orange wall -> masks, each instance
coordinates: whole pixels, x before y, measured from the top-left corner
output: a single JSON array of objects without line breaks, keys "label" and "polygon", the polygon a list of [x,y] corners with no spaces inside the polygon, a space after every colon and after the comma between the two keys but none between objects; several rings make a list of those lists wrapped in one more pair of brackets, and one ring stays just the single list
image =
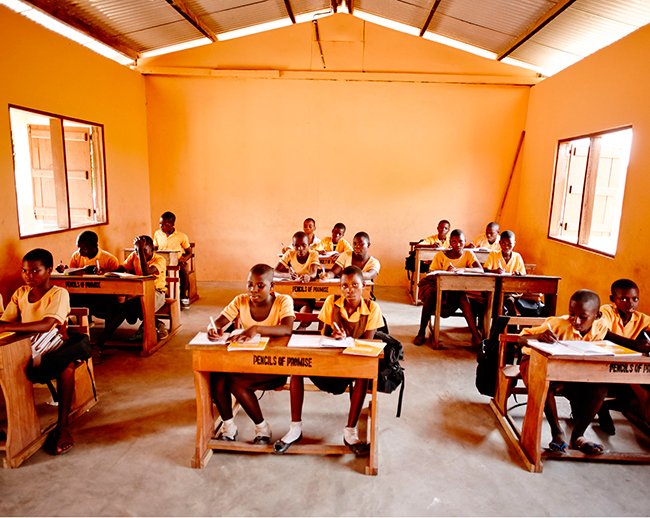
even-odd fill
[{"label": "orange wall", "polygon": [[78,229],[42,237],[19,239],[14,182],[8,103],[104,124],[108,195],[109,224],[93,228],[100,236],[100,243],[113,254],[132,243],[133,235],[151,231],[150,211],[144,80],[139,74],[104,58],[0,6],[0,58],[0,68],[3,72],[0,102],[3,112],[0,118],[0,244],[0,291],[6,301],[20,281],[19,275],[20,259],[30,248],[43,247],[52,251],[57,262],[61,258],[68,260],[74,247]]},{"label": "orange wall", "polygon": [[[650,275],[646,264],[650,245],[647,238],[650,231],[650,205],[647,198],[650,186],[650,99],[648,95],[650,42],[650,25],[533,87],[531,92],[526,129],[527,133],[522,175],[519,179],[518,218],[522,232],[519,247],[524,250],[526,260],[537,263],[543,272],[562,275],[559,309],[565,310],[571,293],[580,288],[594,289],[607,299],[611,282],[617,278],[626,277],[636,280],[645,296],[645,311],[650,310]],[[618,249],[614,259],[546,239],[557,140],[624,126],[633,125],[633,144],[627,178]]]},{"label": "orange wall", "polygon": [[[165,210],[174,210],[179,218],[177,226],[197,242],[198,271],[200,280],[241,280],[250,266],[258,261],[275,264],[281,241],[287,243],[308,215],[317,219],[318,235],[326,235],[339,219],[348,225],[348,238],[361,229],[371,233],[371,253],[382,261],[381,284],[404,284],[403,260],[410,241],[432,233],[439,218],[447,218],[473,237],[495,216],[525,120],[529,87],[468,84],[443,84],[390,80],[381,82],[336,80],[192,77],[151,75],[146,78],[152,219]],[[322,34],[343,45],[347,37],[351,48],[363,38],[362,53],[325,53],[327,63],[334,54],[338,70],[362,71],[370,63],[373,71],[395,70],[402,57],[402,72],[520,74],[520,70],[346,17],[330,17],[321,24]],[[148,66],[214,67],[225,63],[230,68],[262,67],[264,63],[276,69],[312,67],[310,25],[295,27],[149,60]],[[296,43],[282,66],[277,50],[286,40]],[[257,57],[248,51],[254,40]]]}]

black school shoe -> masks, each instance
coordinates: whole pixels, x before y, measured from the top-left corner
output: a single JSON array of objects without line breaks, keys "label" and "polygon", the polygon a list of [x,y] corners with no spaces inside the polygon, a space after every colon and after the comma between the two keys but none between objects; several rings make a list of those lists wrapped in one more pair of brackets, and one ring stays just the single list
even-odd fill
[{"label": "black school shoe", "polygon": [[292,444],[300,442],[303,436],[302,432],[297,439],[293,441],[285,442],[281,440],[277,440],[274,444],[274,450],[273,448],[274,453],[278,454],[282,454],[286,452]]},{"label": "black school shoe", "polygon": [[368,443],[362,442],[352,443],[354,444],[348,443],[344,438],[344,444],[357,456],[365,456],[369,454],[370,447]]}]

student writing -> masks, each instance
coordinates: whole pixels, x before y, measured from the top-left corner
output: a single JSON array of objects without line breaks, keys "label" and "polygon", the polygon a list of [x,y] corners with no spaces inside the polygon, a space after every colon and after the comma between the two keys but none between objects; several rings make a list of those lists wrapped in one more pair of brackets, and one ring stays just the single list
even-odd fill
[{"label": "student writing", "polygon": [[341,253],[332,269],[328,272],[324,272],[320,274],[320,279],[325,279],[339,277],[344,269],[348,266],[356,266],[361,269],[364,280],[373,280],[378,276],[381,266],[379,261],[374,257],[369,254],[370,238],[367,233],[362,231],[355,234],[352,245],[353,249],[352,251]]}]

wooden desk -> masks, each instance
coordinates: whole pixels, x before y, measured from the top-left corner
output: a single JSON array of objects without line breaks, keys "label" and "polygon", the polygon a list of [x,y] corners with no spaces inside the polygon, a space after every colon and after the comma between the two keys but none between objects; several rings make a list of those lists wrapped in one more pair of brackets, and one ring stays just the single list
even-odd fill
[{"label": "wooden desk", "polygon": [[531,275],[521,276],[502,275],[498,277],[497,286],[497,315],[503,315],[503,307],[504,297],[506,293],[540,293],[544,294],[544,303],[549,315],[556,315],[558,285],[561,278],[554,276]]},{"label": "wooden desk", "polygon": [[[43,445],[48,433],[55,427],[57,419],[55,415],[42,426],[36,408],[33,384],[26,378],[26,368],[31,358],[31,335],[17,334],[0,340],[0,386],[5,403],[7,423],[6,430],[6,442],[0,444],[0,451],[4,451],[3,468],[17,468]],[[91,393],[82,397],[76,389],[69,418],[74,419],[95,405],[96,401]],[[76,370],[75,374],[88,376],[85,366]]]},{"label": "wooden desk", "polygon": [[[289,280],[276,280],[274,282],[274,290],[276,293],[287,294],[293,298],[323,299],[332,294],[341,295],[340,279],[332,279],[328,281],[316,281],[305,283]],[[371,281],[367,281],[363,291],[363,297],[367,299],[371,297],[372,288],[375,284]]]},{"label": "wooden desk", "polygon": [[[639,384],[650,384],[650,358],[646,357],[580,356],[552,356],[531,347],[527,405],[521,433],[515,427],[504,408],[500,409],[493,399],[490,404],[508,440],[516,449],[528,470],[532,472],[542,472],[541,428],[544,420],[544,405],[551,381]],[[568,450],[561,458],[606,461],[650,462],[650,454],[613,452],[595,456],[588,456],[573,450]],[[500,376],[497,383],[503,382]],[[544,457],[553,458],[552,454]]]},{"label": "wooden desk", "polygon": [[429,274],[435,278],[436,284],[436,304],[434,317],[435,319],[433,329],[433,349],[440,348],[439,341],[440,321],[441,317],[442,295],[443,291],[467,291],[482,292],[487,295],[487,301],[483,319],[483,330],[484,336],[488,336],[490,329],[492,310],[498,275],[481,273],[470,274],[441,272],[434,274]]},{"label": "wooden desk", "polygon": [[156,333],[155,318],[155,289],[153,276],[140,277],[136,276],[125,278],[90,275],[77,276],[63,275],[51,275],[51,284],[65,288],[71,294],[97,294],[112,295],[135,296],[140,297],[142,310],[144,329],[144,335],[142,345],[142,356],[149,356],[165,344],[165,340],[158,342]]},{"label": "wooden desk", "polygon": [[[212,439],[216,423],[215,413],[210,392],[210,372],[252,373],[286,375],[321,376],[359,378],[366,378],[372,381],[372,390],[367,427],[370,450],[365,474],[375,476],[378,472],[378,456],[376,427],[378,358],[346,355],[337,349],[303,349],[286,347],[290,337],[272,338],[263,352],[249,351],[228,352],[226,346],[206,346],[186,345],[191,350],[197,403],[197,427],[195,455],[192,464],[193,468],[204,468],[211,457],[213,450],[221,450],[271,453],[274,445],[258,445],[238,441],[230,442]],[[287,453],[324,454],[343,454],[352,453],[345,445],[308,445],[294,444]]]},{"label": "wooden desk", "polygon": [[[415,251],[415,270],[411,280],[409,294],[411,297],[413,304],[417,306],[422,303],[419,300],[419,289],[418,285],[421,275],[421,261],[432,261],[436,253],[437,253],[446,249],[436,248],[430,246],[414,245],[411,241],[411,249]],[[474,252],[480,264],[482,265],[486,262],[489,252],[473,249],[469,249]]]}]

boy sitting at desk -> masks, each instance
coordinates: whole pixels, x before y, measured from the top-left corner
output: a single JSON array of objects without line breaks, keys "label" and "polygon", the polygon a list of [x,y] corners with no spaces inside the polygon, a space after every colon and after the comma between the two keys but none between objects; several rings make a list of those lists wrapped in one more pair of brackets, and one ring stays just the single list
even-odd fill
[{"label": "boy sitting at desk", "polygon": [[[420,327],[413,343],[418,346],[424,344],[426,340],[426,332],[431,316],[435,313],[436,293],[432,286],[432,272],[439,271],[460,272],[465,271],[484,272],[473,251],[465,250],[465,236],[463,231],[455,228],[450,235],[450,249],[438,252],[434,257],[431,264],[431,272],[420,281],[420,298],[423,304],[421,316]],[[477,328],[476,319],[472,311],[468,294],[460,291],[444,291],[442,297],[441,317],[452,315],[456,309],[460,307],[472,335],[472,344],[477,347],[481,341],[481,337]]]},{"label": "boy sitting at desk", "polygon": [[[44,333],[49,331],[55,326],[65,327],[66,320],[70,310],[69,294],[64,288],[50,285],[50,278],[53,268],[53,256],[49,251],[42,249],[34,249],[24,256],[22,264],[22,277],[25,285],[16,290],[0,319],[0,332]],[[28,380],[37,383],[46,383],[56,378],[58,397],[58,418],[56,426],[48,436],[43,446],[49,454],[57,455],[67,452],[74,444],[69,428],[69,415],[73,399],[75,379],[74,361],[87,359],[90,355],[83,355],[79,348],[68,348],[64,342],[57,350],[47,353],[40,358],[40,364],[30,363],[27,372]]]},{"label": "boy sitting at desk", "polygon": [[467,248],[475,248],[486,249],[492,251],[499,251],[499,235],[500,227],[497,222],[491,222],[486,225],[485,233],[474,238],[467,246]]},{"label": "boy sitting at desk", "polygon": [[321,241],[315,234],[316,226],[316,221],[312,218],[306,218],[303,223],[303,232],[307,235],[309,248],[315,250]]},{"label": "boy sitting at desk", "polygon": [[449,240],[450,222],[444,219],[440,220],[437,226],[437,233],[425,238],[421,239],[418,243],[418,245],[429,246],[447,249],[450,245]]},{"label": "boy sitting at desk", "polygon": [[[159,310],[165,304],[166,292],[166,262],[164,257],[154,252],[153,240],[150,236],[140,235],[134,241],[134,250],[126,259],[122,265],[118,267],[117,272],[127,272],[139,276],[155,276],[154,312]],[[100,350],[121,324],[126,320],[132,324],[143,317],[140,297],[130,297],[124,302],[116,305],[106,320],[104,329],[96,341],[96,347]],[[158,340],[168,337],[168,332],[163,322],[156,322]],[[134,336],[128,340],[134,342],[141,341],[144,333],[144,322]]]},{"label": "boy sitting at desk", "polygon": [[[620,345],[646,354],[650,353],[650,316],[638,311],[639,297],[639,288],[634,281],[627,279],[618,279],[612,283],[610,298],[611,303],[601,306],[602,320],[610,331],[606,338]],[[643,422],[648,423],[650,419],[650,387],[646,385],[626,385],[616,384],[610,387],[610,395],[616,396],[614,401],[605,401],[598,413],[598,421],[602,430],[611,435],[615,435],[615,427],[609,411],[613,408],[624,410],[631,410],[634,414],[638,414]]]},{"label": "boy sitting at desk", "polygon": [[[488,255],[487,259],[483,267],[486,272],[500,274],[509,274],[517,276],[523,276],[527,274],[523,259],[519,253],[513,251],[515,244],[515,233],[509,230],[507,230],[501,233],[499,243],[500,251],[491,251]],[[521,294],[507,293],[504,297],[504,307],[506,315],[516,315],[515,299],[521,296]]]},{"label": "boy sitting at desk", "polygon": [[[208,338],[216,341],[223,333],[223,329],[236,318],[238,327],[245,331],[233,339],[237,341],[246,341],[257,334],[270,337],[290,336],[295,316],[291,296],[273,293],[273,268],[264,264],[257,264],[250,269],[247,282],[247,294],[239,295],[229,303],[213,324],[208,327]],[[231,393],[255,424],[254,444],[270,444],[271,436],[271,427],[264,419],[258,400],[255,395],[255,390],[273,390],[283,386],[287,379],[286,375],[211,373],[211,386],[212,396],[223,422],[221,433],[218,438],[227,441],[235,441],[238,431],[233,417]]]},{"label": "boy sitting at desk", "polygon": [[176,215],[168,210],[161,215],[159,225],[160,228],[154,232],[153,237],[154,249],[158,250],[173,251],[181,253],[178,258],[179,267],[181,307],[185,309],[190,308],[189,291],[189,283],[188,262],[191,257],[191,249],[189,239],[187,235],[175,229]]},{"label": "boy sitting at desk", "polygon": [[364,280],[373,280],[377,277],[381,267],[379,261],[369,254],[370,240],[369,235],[365,232],[359,232],[354,235],[352,246],[354,250],[341,253],[335,264],[331,270],[320,274],[322,280],[339,277],[345,268],[352,265],[361,269]]},{"label": "boy sitting at desk", "polygon": [[[549,387],[544,409],[545,414],[551,428],[552,439],[548,450],[559,453],[565,453],[568,446],[588,455],[598,455],[604,452],[603,445],[586,439],[584,435],[587,428],[600,408],[607,393],[607,385],[600,383],[568,382],[551,382]],[[534,339],[542,342],[553,343],[562,340],[598,341],[607,338],[608,332],[605,322],[601,319],[600,298],[594,291],[582,289],[572,295],[569,305],[569,315],[547,318],[542,326],[524,329],[521,333],[523,344],[528,339]],[[569,444],[565,443],[564,432],[559,421],[555,396],[559,391],[570,400],[573,419],[573,428]],[[520,369],[524,383],[528,385],[529,369],[529,356],[524,348]]]},{"label": "boy sitting at desk", "polygon": [[346,230],[345,224],[339,222],[335,224],[332,230],[331,236],[325,236],[315,248],[319,253],[319,255],[323,255],[323,252],[336,252],[336,256],[344,252],[351,251],[352,247],[348,241],[343,238]]},{"label": "boy sitting at desk", "polygon": [[[322,334],[340,339],[350,336],[354,338],[369,339],[373,338],[376,330],[383,326],[381,309],[376,302],[363,299],[363,290],[365,283],[361,270],[356,266],[348,266],[342,271],[341,282],[342,295],[331,295],[327,297],[318,317],[324,324]],[[363,405],[368,386],[368,379],[309,377],[319,389],[335,394],[342,394],[350,384],[353,384],[350,395],[350,406],[347,423],[343,431],[343,441],[355,455],[367,454],[369,450],[367,443],[360,441],[357,428],[357,424]],[[288,433],[274,444],[274,453],[284,453],[294,443],[302,439],[302,409],[304,398],[304,377],[292,375],[290,384],[291,410],[291,423]]]}]

